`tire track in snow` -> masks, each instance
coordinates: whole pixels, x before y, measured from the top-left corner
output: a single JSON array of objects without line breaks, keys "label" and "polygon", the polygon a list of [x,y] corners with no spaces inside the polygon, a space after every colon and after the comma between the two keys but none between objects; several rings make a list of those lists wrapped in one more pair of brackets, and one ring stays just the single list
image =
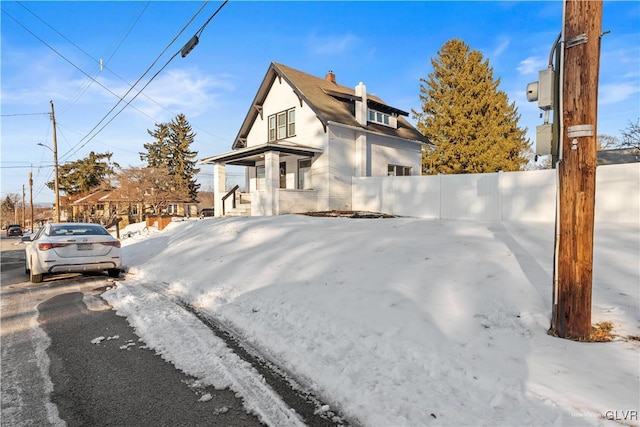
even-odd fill
[{"label": "tire track in snow", "polygon": [[234,332],[221,323],[186,303],[180,302],[183,307],[195,315],[234,351],[238,356],[252,365],[275,391],[288,404],[300,415],[308,426],[316,427],[333,426],[350,426],[347,421],[333,411],[310,392],[305,391],[303,387],[272,363],[264,359],[255,349],[245,342]]},{"label": "tire track in snow", "polygon": [[348,424],[315,400],[299,390],[295,391],[287,380],[270,371],[264,363],[259,363],[255,356],[250,354],[231,337],[227,336],[213,320],[199,313],[193,308],[145,284],[120,282],[117,287],[102,295],[117,311],[119,315],[124,316],[147,345],[182,371],[218,388],[230,388],[244,399],[245,408],[257,414],[265,424],[273,426],[344,426]]}]

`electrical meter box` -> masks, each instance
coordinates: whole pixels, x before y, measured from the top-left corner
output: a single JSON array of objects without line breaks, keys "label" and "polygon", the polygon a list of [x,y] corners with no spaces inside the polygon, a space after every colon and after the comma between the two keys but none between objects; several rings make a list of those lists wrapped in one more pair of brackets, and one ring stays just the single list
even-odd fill
[{"label": "electrical meter box", "polygon": [[552,153],[552,145],[553,137],[552,124],[544,124],[536,126],[536,149],[535,151],[536,155],[548,155]]},{"label": "electrical meter box", "polygon": [[527,85],[527,101],[529,102],[533,102],[538,100],[538,82],[532,82]]},{"label": "electrical meter box", "polygon": [[539,78],[537,90],[537,99],[539,108],[545,111],[552,110],[554,106],[553,97],[554,99],[554,72],[552,68],[547,69],[539,71]]}]

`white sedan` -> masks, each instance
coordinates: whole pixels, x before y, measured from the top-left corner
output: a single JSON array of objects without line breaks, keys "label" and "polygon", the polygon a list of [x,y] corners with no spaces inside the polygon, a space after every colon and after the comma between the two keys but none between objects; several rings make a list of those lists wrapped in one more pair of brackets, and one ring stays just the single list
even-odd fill
[{"label": "white sedan", "polygon": [[120,241],[114,237],[101,225],[88,223],[50,223],[41,228],[36,234],[23,237],[25,244],[25,271],[30,277],[31,283],[38,283],[42,282],[44,274],[69,273],[77,273],[106,271],[110,277],[116,277],[120,275],[122,265]]}]

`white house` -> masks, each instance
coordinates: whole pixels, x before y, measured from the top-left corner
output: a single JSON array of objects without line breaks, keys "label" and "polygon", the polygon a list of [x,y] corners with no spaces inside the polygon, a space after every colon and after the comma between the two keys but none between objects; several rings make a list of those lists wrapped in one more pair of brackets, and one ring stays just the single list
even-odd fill
[{"label": "white house", "polygon": [[377,97],[367,94],[365,85],[361,83],[353,89],[336,84],[336,75],[330,71],[325,78],[319,78],[277,63],[271,63],[254,99],[230,152],[201,159],[200,164],[214,166],[215,216],[223,216],[232,207],[227,203],[223,207],[225,192],[225,165],[246,166],[246,186],[250,194],[251,215],[274,215],[313,211],[350,210],[352,201],[352,177],[399,175],[421,175],[421,148],[428,142],[405,118],[407,112],[388,105]]}]

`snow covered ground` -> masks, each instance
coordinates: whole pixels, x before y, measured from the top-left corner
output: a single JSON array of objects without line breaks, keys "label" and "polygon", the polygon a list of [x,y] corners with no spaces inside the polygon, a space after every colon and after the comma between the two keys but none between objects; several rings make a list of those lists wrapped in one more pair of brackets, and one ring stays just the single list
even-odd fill
[{"label": "snow covered ground", "polygon": [[242,334],[247,341],[283,366],[350,419],[367,426],[482,425],[637,425],[640,406],[640,342],[625,338],[640,335],[640,225],[598,225],[595,236],[593,299],[593,322],[611,321],[619,338],[610,343],[580,343],[547,336],[551,309],[553,224],[450,221],[443,220],[318,218],[291,216],[191,220],[173,223],[162,232],[131,227],[132,237],[123,238],[123,257],[129,274],[104,296],[129,321],[146,343],[181,370],[217,387],[230,387],[245,396],[245,404],[270,425],[297,425],[297,419],[282,403],[262,393],[247,367],[190,314],[169,301],[175,297],[198,307]]}]

